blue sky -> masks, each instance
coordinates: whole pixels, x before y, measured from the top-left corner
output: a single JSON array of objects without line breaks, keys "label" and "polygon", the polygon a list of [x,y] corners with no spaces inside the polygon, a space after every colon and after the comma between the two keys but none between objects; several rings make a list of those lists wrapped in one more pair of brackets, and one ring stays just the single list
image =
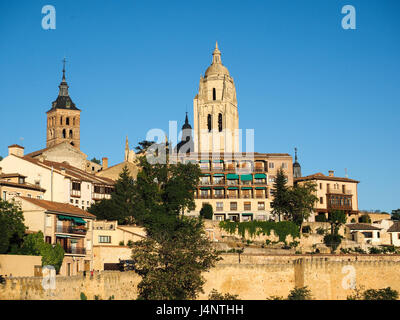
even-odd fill
[{"label": "blue sky", "polygon": [[[14,143],[23,143],[27,153],[45,147],[46,131],[46,113],[58,93],[63,57],[67,57],[67,78],[72,99],[81,110],[81,148],[90,158],[108,156],[111,165],[123,160],[125,138],[127,134],[132,148],[145,137],[148,130],[154,128],[168,129],[168,120],[177,120],[180,128],[187,109],[192,124],[192,103],[198,88],[199,78],[211,62],[211,54],[217,39],[222,53],[222,61],[235,79],[241,128],[255,128],[255,151],[260,152],[286,152],[291,154],[297,145],[304,175],[335,170],[335,175],[344,176],[346,167],[350,177],[359,180],[359,208],[389,210],[400,208],[399,181],[400,59],[400,2],[379,0],[358,1],[324,0],[260,1],[219,0],[209,1],[61,1],[0,1],[0,107],[2,120],[0,127],[0,155],[7,156],[7,146]],[[56,30],[41,29],[42,7],[48,3],[56,7]],[[356,30],[343,30],[341,8],[349,3],[356,8]]]}]

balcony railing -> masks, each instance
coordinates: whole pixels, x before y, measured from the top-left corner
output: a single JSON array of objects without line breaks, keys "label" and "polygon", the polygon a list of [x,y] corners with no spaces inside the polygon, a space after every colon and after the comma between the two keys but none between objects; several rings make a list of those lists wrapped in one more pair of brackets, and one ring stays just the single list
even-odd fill
[{"label": "balcony railing", "polygon": [[347,190],[337,189],[328,188],[327,191],[328,194],[341,194],[352,195],[352,191],[351,190]]},{"label": "balcony railing", "polygon": [[216,194],[215,193],[214,198],[218,199],[222,199],[226,197],[225,196],[224,194]]},{"label": "balcony railing", "polygon": [[97,200],[106,199],[110,199],[111,197],[111,195],[110,194],[100,193],[92,193],[92,199]]},{"label": "balcony railing", "polygon": [[86,249],[84,248],[78,248],[68,247],[64,247],[64,252],[67,254],[73,254],[82,255],[86,255]]},{"label": "balcony railing", "polygon": [[72,188],[71,192],[71,196],[76,197],[81,197],[81,191],[79,190],[73,190]]},{"label": "balcony railing", "polygon": [[79,228],[71,226],[57,226],[56,228],[56,232],[59,233],[65,233],[82,235],[86,235],[87,231],[87,229],[85,228]]},{"label": "balcony railing", "polygon": [[266,171],[265,168],[259,167],[255,167],[254,170],[256,172],[265,172]]}]

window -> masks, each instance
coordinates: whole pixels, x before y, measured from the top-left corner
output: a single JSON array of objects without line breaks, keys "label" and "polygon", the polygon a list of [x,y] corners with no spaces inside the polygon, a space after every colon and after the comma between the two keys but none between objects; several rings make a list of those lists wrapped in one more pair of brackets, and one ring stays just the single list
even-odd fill
[{"label": "window", "polygon": [[6,198],[7,192],[5,191],[3,191],[3,197],[2,197],[4,201],[7,200],[7,196]]},{"label": "window", "polygon": [[67,117],[66,120],[66,125],[69,125],[70,124],[69,119],[69,117]]},{"label": "window", "polygon": [[63,117],[61,115],[60,120],[60,125],[64,124],[63,123],[62,119],[63,121]]},{"label": "window", "polygon": [[213,99],[215,102],[216,98],[216,90],[217,89],[213,88]]},{"label": "window", "polygon": [[80,191],[81,189],[81,183],[79,182],[72,182],[72,190]]},{"label": "window", "polygon": [[237,209],[237,202],[231,202],[230,205],[230,210],[232,210],[236,211]]},{"label": "window", "polygon": [[268,166],[270,169],[274,169],[274,163],[273,162],[270,162],[269,161]]},{"label": "window", "polygon": [[283,169],[287,169],[288,168],[288,164],[286,163],[282,163],[282,167]]},{"label": "window", "polygon": [[63,129],[62,134],[63,138],[66,138],[66,131],[67,130]]},{"label": "window", "polygon": [[31,194],[27,194],[27,196],[28,198],[32,198],[32,195]]},{"label": "window", "polygon": [[50,215],[46,215],[46,227],[51,227],[52,223],[52,220]]},{"label": "window", "polygon": [[20,184],[24,184],[25,182],[25,178],[21,177],[19,177],[18,182]]},{"label": "window", "polygon": [[320,189],[322,189],[322,183],[320,183],[319,186]]},{"label": "window", "polygon": [[103,236],[99,235],[99,243],[111,243],[111,236]]},{"label": "window", "polygon": [[74,204],[73,203],[73,199],[70,199],[70,203]]},{"label": "window", "polygon": [[71,130],[69,130],[69,138],[73,138],[73,131]]},{"label": "window", "polygon": [[45,242],[49,244],[51,244],[51,238],[52,240],[51,236],[46,236],[45,238]]},{"label": "window", "polygon": [[320,204],[323,204],[323,197],[320,197]]},{"label": "window", "polygon": [[208,114],[207,119],[207,123],[208,131],[210,132],[212,129],[212,118],[211,114]]},{"label": "window", "polygon": [[223,211],[223,202],[217,202],[216,205],[216,211]]},{"label": "window", "polygon": [[218,118],[218,126],[219,132],[222,132],[222,115],[223,114],[219,113]]},{"label": "window", "polygon": [[258,202],[258,210],[265,210],[265,203],[263,202]]},{"label": "window", "polygon": [[251,210],[251,202],[244,202],[244,211],[248,211]]}]

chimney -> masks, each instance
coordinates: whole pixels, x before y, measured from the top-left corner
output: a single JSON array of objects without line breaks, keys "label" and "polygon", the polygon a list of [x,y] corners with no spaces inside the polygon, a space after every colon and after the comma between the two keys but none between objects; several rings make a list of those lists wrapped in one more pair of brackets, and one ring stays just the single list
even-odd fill
[{"label": "chimney", "polygon": [[329,177],[334,177],[334,171],[332,170],[327,171],[329,172]]},{"label": "chimney", "polygon": [[103,170],[108,168],[108,159],[107,157],[103,157],[102,160],[102,166]]},{"label": "chimney", "polygon": [[15,144],[8,146],[9,154],[10,155],[14,155],[19,157],[23,157],[24,155],[24,147],[20,146],[16,144]]}]

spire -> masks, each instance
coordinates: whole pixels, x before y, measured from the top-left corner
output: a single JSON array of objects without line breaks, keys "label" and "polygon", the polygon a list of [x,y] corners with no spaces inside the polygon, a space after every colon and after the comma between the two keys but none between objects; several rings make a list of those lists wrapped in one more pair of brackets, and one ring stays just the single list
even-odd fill
[{"label": "spire", "polygon": [[212,64],[222,64],[221,61],[221,53],[219,49],[218,48],[218,44],[216,41],[216,46],[213,53],[213,59]]},{"label": "spire", "polygon": [[295,149],[295,161],[293,165],[293,177],[296,178],[300,178],[302,176],[301,171],[301,166],[298,161],[297,152],[298,150],[296,146]]},{"label": "spire", "polygon": [[128,136],[126,136],[125,150],[129,150],[129,147]]},{"label": "spire", "polygon": [[64,56],[63,63],[63,71],[62,69],[63,74],[62,81],[59,86],[59,96],[69,96],[68,89],[69,88],[67,82],[66,83],[65,72],[65,66],[66,60]]}]

